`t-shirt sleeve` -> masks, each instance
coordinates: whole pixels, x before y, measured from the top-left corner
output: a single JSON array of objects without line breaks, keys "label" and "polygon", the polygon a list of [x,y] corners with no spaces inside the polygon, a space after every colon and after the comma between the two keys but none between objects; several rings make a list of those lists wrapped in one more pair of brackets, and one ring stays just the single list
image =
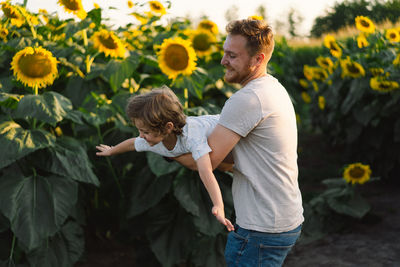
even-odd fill
[{"label": "t-shirt sleeve", "polygon": [[207,142],[207,139],[205,135],[204,134],[204,138],[197,138],[199,139],[192,138],[188,139],[188,144],[190,152],[191,151],[193,159],[196,161],[201,157],[206,154],[212,151]]},{"label": "t-shirt sleeve", "polygon": [[255,94],[249,93],[239,94],[234,95],[229,99],[226,102],[221,112],[220,118],[218,123],[223,126],[233,131],[243,137],[244,137],[258,125],[262,118],[260,103],[258,98]]},{"label": "t-shirt sleeve", "polygon": [[136,137],[138,138],[135,138],[135,144],[134,142],[135,148],[135,150],[138,152],[146,151],[150,151],[151,146],[148,144],[146,140],[140,137]]}]

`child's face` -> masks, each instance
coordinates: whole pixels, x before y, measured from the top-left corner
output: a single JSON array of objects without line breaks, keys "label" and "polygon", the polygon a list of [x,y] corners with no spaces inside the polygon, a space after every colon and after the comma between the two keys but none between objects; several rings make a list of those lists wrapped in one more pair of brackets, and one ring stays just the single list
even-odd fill
[{"label": "child's face", "polygon": [[160,134],[159,133],[149,129],[141,120],[135,119],[134,118],[134,123],[136,127],[139,131],[139,137],[143,138],[144,139],[148,142],[150,146],[153,146],[157,144],[162,141],[165,137],[164,135]]}]

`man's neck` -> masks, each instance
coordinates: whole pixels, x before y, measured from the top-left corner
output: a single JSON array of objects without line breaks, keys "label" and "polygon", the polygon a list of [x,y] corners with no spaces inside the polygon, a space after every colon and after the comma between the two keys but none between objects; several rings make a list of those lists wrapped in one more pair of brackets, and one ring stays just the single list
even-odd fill
[{"label": "man's neck", "polygon": [[266,76],[268,74],[264,71],[256,72],[254,74],[250,75],[245,79],[239,84],[243,87],[251,81],[259,78],[262,77]]}]

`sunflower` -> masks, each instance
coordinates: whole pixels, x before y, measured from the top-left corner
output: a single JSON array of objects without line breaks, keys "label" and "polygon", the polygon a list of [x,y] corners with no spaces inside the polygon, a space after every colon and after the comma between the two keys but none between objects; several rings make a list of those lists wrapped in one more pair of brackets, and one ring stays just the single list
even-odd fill
[{"label": "sunflower", "polygon": [[318,105],[321,110],[324,110],[325,108],[325,98],[323,96],[319,96],[318,99]]},{"label": "sunflower", "polygon": [[149,1],[149,3],[151,11],[160,16],[164,15],[165,13],[166,15],[166,11],[164,6],[158,1]]},{"label": "sunflower", "polygon": [[0,38],[3,39],[4,43],[7,39],[7,36],[9,32],[7,31],[9,30],[1,25],[0,26]]},{"label": "sunflower", "polygon": [[302,93],[301,91],[301,96],[304,102],[308,104],[311,102],[311,98],[309,94],[307,92],[303,91]]},{"label": "sunflower", "polygon": [[150,19],[138,13],[134,12],[129,15],[131,15],[135,17],[142,25],[147,23],[149,20]]},{"label": "sunflower", "polygon": [[25,22],[25,19],[23,15],[18,8],[12,5],[8,2],[7,1],[1,3],[2,7],[2,10],[6,18],[10,19],[11,24],[17,26],[17,27],[21,27]]},{"label": "sunflower", "polygon": [[313,77],[314,79],[323,81],[327,79],[328,78],[328,74],[326,70],[322,68],[317,67],[313,67],[312,69]]},{"label": "sunflower", "polygon": [[204,29],[209,31],[214,34],[217,34],[218,32],[218,27],[213,21],[205,19],[206,20],[203,20],[199,23],[197,28],[200,29]]},{"label": "sunflower", "polygon": [[341,60],[340,65],[341,63],[342,71],[342,78],[347,77],[357,78],[363,76],[365,76],[365,71],[361,64],[357,63],[358,62],[353,61],[348,57],[345,59]]},{"label": "sunflower", "polygon": [[355,21],[357,29],[363,32],[368,33],[374,33],[375,31],[375,26],[373,22],[367,17],[363,16],[357,16],[355,19]]},{"label": "sunflower", "polygon": [[308,81],[305,79],[299,79],[299,83],[301,86],[301,87],[305,88],[305,89],[309,87]]},{"label": "sunflower", "polygon": [[58,0],[58,3],[62,6],[63,6],[66,12],[71,13],[72,13],[77,16],[81,19],[85,19],[87,15],[86,11],[83,8],[83,6],[81,0]]},{"label": "sunflower", "polygon": [[127,2],[128,7],[131,8],[134,6],[133,2],[129,0]]},{"label": "sunflower", "polygon": [[313,74],[312,67],[308,66],[309,65],[304,65],[303,68],[303,73],[306,79],[310,81],[313,79]]},{"label": "sunflower", "polygon": [[192,46],[190,41],[178,37],[174,39],[165,39],[160,47],[160,49],[157,53],[158,57],[158,61],[161,71],[165,74],[171,79],[175,79],[179,74],[186,75],[191,75],[196,68],[196,59],[197,61],[196,53]]},{"label": "sunflower", "polygon": [[370,87],[374,90],[382,92],[389,92],[399,88],[399,83],[395,81],[390,81],[380,76],[378,76],[370,79]]},{"label": "sunflower", "polygon": [[328,57],[318,56],[320,57],[317,57],[316,61],[319,66],[330,71],[331,71],[334,65],[331,59]]},{"label": "sunflower", "polygon": [[369,68],[369,71],[374,77],[384,74],[384,69],[382,68]]},{"label": "sunflower", "polygon": [[396,66],[399,66],[400,64],[400,52],[393,61],[392,64]]},{"label": "sunflower", "polygon": [[106,56],[110,56],[115,58],[120,57],[124,57],[126,51],[124,46],[121,41],[112,31],[108,31],[104,29],[94,33],[92,37],[93,43],[94,41],[94,46],[98,51],[103,52]]},{"label": "sunflower", "polygon": [[368,46],[369,44],[369,42],[367,40],[365,35],[363,34],[359,34],[357,38],[357,44],[359,48],[363,48]]},{"label": "sunflower", "polygon": [[311,82],[313,83],[311,83],[315,92],[318,92],[319,90],[319,88],[317,82],[313,81]]},{"label": "sunflower", "polygon": [[43,88],[53,83],[57,75],[58,75],[57,64],[58,63],[55,57],[53,57],[51,52],[41,47],[27,47],[22,50],[16,53],[12,60],[11,64],[11,68],[15,77],[25,85],[32,87]]},{"label": "sunflower", "polygon": [[253,16],[249,16],[248,19],[255,20],[263,20],[263,17],[258,15],[251,15]]},{"label": "sunflower", "polygon": [[400,42],[400,34],[398,30],[396,29],[387,29],[385,35],[386,39],[387,39],[391,42]]},{"label": "sunflower", "polygon": [[214,35],[209,31],[203,29],[199,29],[197,30],[189,31],[189,36],[192,43],[194,49],[195,49],[197,56],[202,57],[211,54],[212,50],[213,50],[213,46],[216,42],[217,41],[215,35]]},{"label": "sunflower", "polygon": [[343,178],[349,183],[355,184],[356,183],[362,184],[369,180],[371,175],[371,170],[369,165],[364,165],[360,163],[353,163],[355,164],[351,164],[346,167],[343,174]]},{"label": "sunflower", "polygon": [[340,58],[342,54],[342,50],[338,44],[337,44],[336,40],[333,36],[328,34],[328,35],[325,36],[324,41],[324,46],[331,50],[330,51],[331,55],[337,58]]}]

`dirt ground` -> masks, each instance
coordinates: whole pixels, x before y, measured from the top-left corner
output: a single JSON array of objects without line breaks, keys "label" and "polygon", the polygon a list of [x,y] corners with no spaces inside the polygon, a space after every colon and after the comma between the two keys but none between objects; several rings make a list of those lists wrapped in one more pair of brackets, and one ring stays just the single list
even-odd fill
[{"label": "dirt ground", "polygon": [[361,220],[353,222],[340,232],[330,234],[321,239],[308,244],[298,243],[287,257],[284,267],[322,267],[326,266],[351,267],[400,267],[400,182],[389,182],[379,181],[369,184],[365,184],[363,190],[362,195],[367,198],[372,208],[369,214]]}]

